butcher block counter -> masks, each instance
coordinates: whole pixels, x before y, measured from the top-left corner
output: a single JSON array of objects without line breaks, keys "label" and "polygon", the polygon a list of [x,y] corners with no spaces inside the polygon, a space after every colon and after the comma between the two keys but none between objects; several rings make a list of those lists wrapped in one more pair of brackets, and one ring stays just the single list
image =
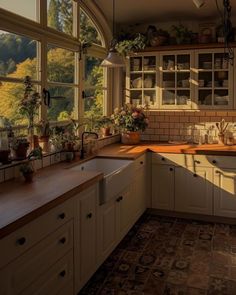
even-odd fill
[{"label": "butcher block counter", "polygon": [[212,155],[227,156],[236,156],[236,145],[230,146],[214,144],[210,145],[179,144],[160,143],[150,142],[143,142],[138,145],[131,145],[113,144],[105,147],[97,154],[101,157],[108,157],[127,158],[134,159],[138,157],[147,151],[158,153],[194,154]]},{"label": "butcher block counter", "polygon": [[[66,163],[61,163],[45,168],[38,171],[34,177],[34,181],[29,184],[24,183],[22,179],[13,180],[0,184],[0,238],[39,216],[83,190],[102,179],[103,177],[102,173],[96,172],[84,172],[74,171],[67,169],[70,164]],[[159,143],[149,142],[143,142],[138,145],[133,146],[129,145],[125,145],[118,143],[107,146],[100,150],[97,156],[102,157],[110,157],[135,159],[148,151],[159,153],[173,153],[200,154],[230,156],[236,156],[236,146],[210,145],[204,145],[200,146],[185,144],[184,145],[178,144]]]}]

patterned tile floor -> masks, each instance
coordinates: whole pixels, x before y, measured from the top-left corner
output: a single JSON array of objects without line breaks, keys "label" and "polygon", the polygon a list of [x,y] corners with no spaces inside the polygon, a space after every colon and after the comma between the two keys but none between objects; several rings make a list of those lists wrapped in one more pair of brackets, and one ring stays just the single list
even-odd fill
[{"label": "patterned tile floor", "polygon": [[236,225],[218,224],[182,219],[156,216],[148,214],[144,214],[138,221],[114,251],[102,265],[83,289],[81,290],[80,295],[91,295],[95,294],[104,295],[222,295],[236,295]]}]

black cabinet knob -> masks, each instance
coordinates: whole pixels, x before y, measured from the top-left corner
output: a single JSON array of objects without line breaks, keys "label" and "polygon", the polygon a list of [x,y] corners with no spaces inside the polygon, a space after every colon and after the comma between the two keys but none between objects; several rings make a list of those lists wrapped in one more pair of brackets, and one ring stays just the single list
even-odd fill
[{"label": "black cabinet knob", "polygon": [[123,196],[120,196],[120,201],[124,200],[123,199]]},{"label": "black cabinet knob", "polygon": [[59,274],[61,277],[65,277],[66,273],[66,271],[64,270],[59,273]]},{"label": "black cabinet knob", "polygon": [[198,164],[202,163],[198,160],[194,160],[194,163]]},{"label": "black cabinet knob", "polygon": [[165,158],[163,157],[160,159],[163,161],[165,161]]},{"label": "black cabinet knob", "polygon": [[173,168],[169,168],[169,171],[173,171],[174,169]]},{"label": "black cabinet knob", "polygon": [[65,244],[66,240],[66,238],[64,237],[60,239],[60,243],[63,244]]},{"label": "black cabinet knob", "polygon": [[119,196],[116,200],[118,202],[122,201],[123,200],[123,196]]},{"label": "black cabinet knob", "polygon": [[212,163],[215,164],[218,162],[216,160],[212,160]]},{"label": "black cabinet knob", "polygon": [[192,175],[195,177],[199,176],[195,173]]},{"label": "black cabinet knob", "polygon": [[143,165],[143,161],[140,161],[140,164]]},{"label": "black cabinet knob", "polygon": [[66,213],[61,213],[60,215],[59,213],[59,218],[62,219],[64,219],[66,215],[64,214]]},{"label": "black cabinet knob", "polygon": [[18,245],[24,245],[26,242],[26,238],[24,237],[22,237],[18,239],[17,242]]},{"label": "black cabinet knob", "polygon": [[87,216],[88,219],[92,218],[92,213],[88,213]]}]

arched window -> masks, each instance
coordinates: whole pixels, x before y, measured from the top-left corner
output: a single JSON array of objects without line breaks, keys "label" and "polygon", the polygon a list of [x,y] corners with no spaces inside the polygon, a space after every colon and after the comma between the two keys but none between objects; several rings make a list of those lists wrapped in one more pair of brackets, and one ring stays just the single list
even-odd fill
[{"label": "arched window", "polygon": [[18,104],[23,95],[23,80],[26,75],[31,76],[35,88],[41,93],[44,88],[50,92],[51,99],[49,107],[43,104],[38,118],[48,119],[54,121],[65,121],[72,117],[78,119],[85,111],[87,116],[90,113],[102,114],[104,110],[106,91],[106,73],[99,65],[106,52],[104,35],[100,25],[96,22],[102,14],[95,18],[96,11],[92,13],[91,7],[86,9],[85,5],[80,6],[80,1],[68,0],[0,0],[0,17],[1,21],[0,34],[0,116],[11,121],[14,126],[26,123],[18,114]]}]

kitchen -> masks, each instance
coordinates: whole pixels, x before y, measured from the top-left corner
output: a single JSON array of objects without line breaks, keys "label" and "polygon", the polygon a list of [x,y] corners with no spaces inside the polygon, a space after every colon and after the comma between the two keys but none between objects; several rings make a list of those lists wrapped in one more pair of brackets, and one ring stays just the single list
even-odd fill
[{"label": "kitchen", "polygon": [[[65,24],[58,26],[55,16],[56,5],[59,1],[34,0],[28,10],[0,0],[1,40],[12,40],[6,47],[1,47],[1,52],[8,52],[13,61],[22,56],[15,66],[10,64],[8,57],[0,55],[4,67],[0,75],[1,87],[1,115],[16,124],[1,126],[1,147],[23,132],[28,119],[19,116],[18,106],[22,109],[26,104],[14,104],[14,98],[22,99],[24,93],[29,98],[43,98],[34,114],[40,109],[41,122],[31,121],[28,135],[35,140],[35,129],[39,128],[41,137],[49,137],[51,146],[47,143],[39,143],[43,150],[43,157],[34,154],[34,158],[12,158],[12,150],[7,160],[0,168],[0,234],[1,238],[0,281],[0,294],[192,294],[235,294],[236,276],[235,218],[236,214],[235,187],[236,168],[235,127],[235,90],[234,42],[221,43],[218,27],[220,20],[215,1],[191,1],[187,4],[181,0],[177,8],[170,1],[165,4],[150,2],[150,6],[140,0],[140,6],[133,2],[113,1],[110,6],[104,1],[62,1],[64,6],[79,14],[81,4],[80,21],[94,32],[92,45],[82,42],[78,51],[77,31]],[[114,24],[119,24],[119,29],[130,29],[143,32],[152,25],[146,47],[129,53],[124,65],[100,66],[105,60],[110,42],[118,29]],[[93,125],[100,122],[96,130],[104,125],[104,118],[96,121],[96,111],[109,118],[110,114],[134,117],[141,113],[142,120],[135,125],[124,125],[129,132],[124,135],[119,134],[121,123],[112,125],[113,129],[108,136],[101,136],[98,140],[91,134]],[[177,30],[171,31],[183,19],[184,28],[194,32],[190,38],[198,38],[197,44],[177,39]],[[32,182],[25,183],[18,166],[31,163],[35,171]],[[81,139],[84,126],[79,120],[84,112],[88,117],[87,121],[89,135],[82,144]],[[235,25],[235,6],[231,0],[232,11],[227,16]],[[130,138],[134,128],[139,128],[141,138]],[[225,8],[229,1],[218,1],[220,11]],[[133,104],[134,116],[125,106],[124,102]],[[87,36],[86,26],[81,25],[82,37]],[[68,115],[74,114],[73,120],[68,124]],[[64,144],[62,151],[57,149],[59,142]],[[62,8],[59,20],[66,16]],[[170,36],[168,40],[163,31],[169,31]],[[84,66],[86,73],[77,75]],[[165,19],[167,14],[172,15],[167,23]],[[117,51],[123,43],[124,39],[119,41]],[[79,147],[70,149],[75,141]],[[68,99],[75,96],[73,103]],[[32,80],[24,76],[32,76]]]}]

